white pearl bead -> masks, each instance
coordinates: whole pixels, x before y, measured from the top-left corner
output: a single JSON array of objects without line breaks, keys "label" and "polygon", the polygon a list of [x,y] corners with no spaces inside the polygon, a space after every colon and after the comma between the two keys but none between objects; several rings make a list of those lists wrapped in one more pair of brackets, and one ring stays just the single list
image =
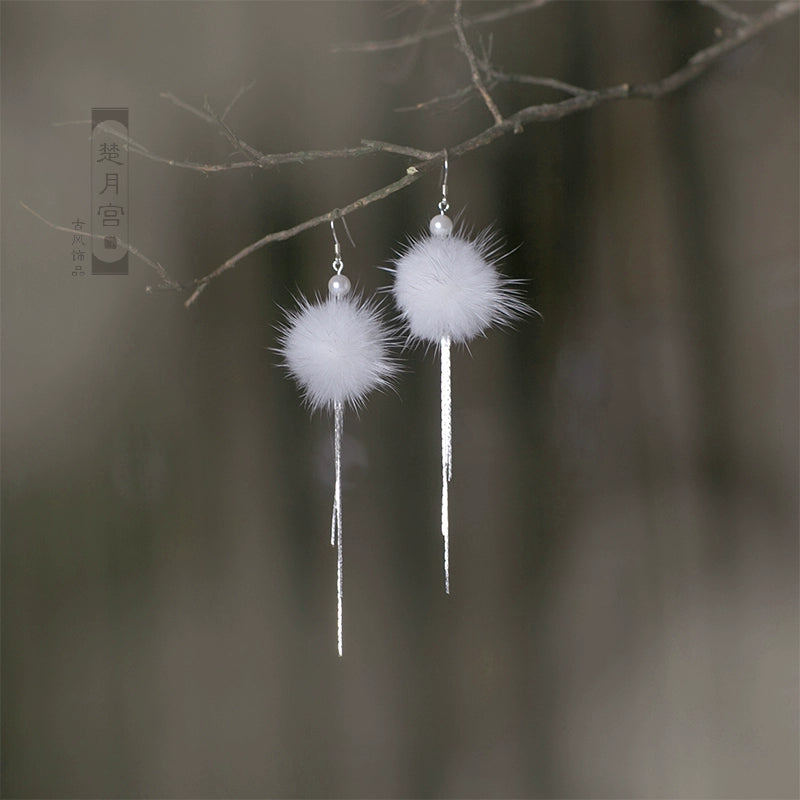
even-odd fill
[{"label": "white pearl bead", "polygon": [[345,275],[337,274],[330,278],[328,285],[329,293],[332,297],[342,297],[348,294],[351,288],[351,281]]},{"label": "white pearl bead", "polygon": [[438,214],[431,219],[429,226],[431,234],[437,237],[446,237],[451,234],[453,226],[452,220],[444,214]]}]

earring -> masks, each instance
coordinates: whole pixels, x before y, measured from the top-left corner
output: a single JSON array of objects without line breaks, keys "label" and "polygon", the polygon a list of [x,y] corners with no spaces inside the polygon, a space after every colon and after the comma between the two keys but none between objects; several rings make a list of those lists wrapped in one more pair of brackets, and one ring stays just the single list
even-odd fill
[{"label": "earring", "polygon": [[334,418],[334,450],[335,472],[331,535],[331,545],[337,547],[337,639],[339,657],[343,651],[343,558],[342,535],[342,442],[345,407],[360,408],[371,391],[388,387],[398,367],[388,352],[394,336],[382,323],[378,303],[351,292],[351,282],[343,273],[341,250],[334,224],[331,220],[335,257],[332,264],[334,272],[328,283],[328,296],[324,299],[317,297],[312,303],[301,296],[298,309],[287,312],[285,320],[279,328],[279,353],[283,358],[284,366],[299,385],[305,402],[314,411],[321,409],[332,410]]},{"label": "earring", "polygon": [[441,467],[442,476],[441,531],[443,539],[445,592],[449,594],[450,589],[448,484],[452,477],[453,452],[452,435],[451,344],[465,343],[495,325],[509,324],[530,311],[519,295],[518,282],[503,276],[497,270],[501,244],[489,228],[475,237],[456,229],[446,213],[449,209],[447,194],[448,160],[445,150],[443,164],[442,195],[437,214],[429,221],[429,233],[412,240],[395,261],[393,293],[410,340],[426,343],[438,348],[441,365]]}]

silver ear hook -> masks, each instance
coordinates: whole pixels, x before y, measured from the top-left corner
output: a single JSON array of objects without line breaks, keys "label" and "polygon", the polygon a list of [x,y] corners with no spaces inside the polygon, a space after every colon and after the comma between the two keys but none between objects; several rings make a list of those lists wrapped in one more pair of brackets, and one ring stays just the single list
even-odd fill
[{"label": "silver ear hook", "polygon": [[447,151],[445,149],[444,154],[443,170],[442,185],[442,198],[438,205],[439,210],[441,214],[445,214],[449,208],[449,204],[447,198],[447,184],[449,164]]},{"label": "silver ear hook", "polygon": [[341,299],[350,292],[351,287],[351,283],[348,277],[342,274],[344,265],[341,254],[341,247],[336,232],[334,219],[338,218],[342,220],[349,237],[350,235],[349,230],[344,219],[337,210],[336,215],[330,221],[331,231],[334,242],[334,249],[335,257],[332,263],[332,267],[336,274],[329,279],[328,286],[330,296],[336,299]]},{"label": "silver ear hook", "polygon": [[341,255],[341,247],[337,236],[333,219],[330,219],[330,225],[332,234],[334,241],[334,247],[335,257],[332,266],[337,275],[341,275],[343,268],[343,261]]}]

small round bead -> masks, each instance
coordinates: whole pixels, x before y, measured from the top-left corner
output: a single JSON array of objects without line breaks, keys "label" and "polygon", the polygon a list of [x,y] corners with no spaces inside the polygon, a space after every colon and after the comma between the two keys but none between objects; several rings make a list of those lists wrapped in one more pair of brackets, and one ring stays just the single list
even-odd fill
[{"label": "small round bead", "polygon": [[438,237],[446,237],[451,234],[453,226],[452,220],[444,214],[438,214],[431,219],[429,227],[432,235]]},{"label": "small round bead", "polygon": [[332,297],[342,297],[348,294],[351,288],[351,281],[344,274],[337,274],[330,278],[328,285],[329,293]]}]

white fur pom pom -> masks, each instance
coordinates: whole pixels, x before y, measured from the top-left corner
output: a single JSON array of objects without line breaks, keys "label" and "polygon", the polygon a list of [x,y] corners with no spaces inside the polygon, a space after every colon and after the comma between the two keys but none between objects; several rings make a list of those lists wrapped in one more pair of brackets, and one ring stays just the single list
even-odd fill
[{"label": "white fur pom pom", "polygon": [[306,401],[313,409],[332,408],[337,404],[347,404],[358,408],[373,389],[387,387],[396,371],[396,365],[388,353],[393,336],[382,324],[377,304],[354,296],[328,298],[312,303],[302,297],[299,309],[287,312],[285,324],[281,327],[278,351],[283,357],[285,366],[301,387]]},{"label": "white fur pom pom", "polygon": [[520,298],[514,281],[503,276],[496,269],[498,245],[490,230],[486,230],[472,240],[459,232],[446,236],[425,236],[411,242],[408,248],[395,262],[394,296],[411,336],[416,339],[438,344],[445,337],[456,343],[467,341],[496,324],[508,324],[530,310]]}]

